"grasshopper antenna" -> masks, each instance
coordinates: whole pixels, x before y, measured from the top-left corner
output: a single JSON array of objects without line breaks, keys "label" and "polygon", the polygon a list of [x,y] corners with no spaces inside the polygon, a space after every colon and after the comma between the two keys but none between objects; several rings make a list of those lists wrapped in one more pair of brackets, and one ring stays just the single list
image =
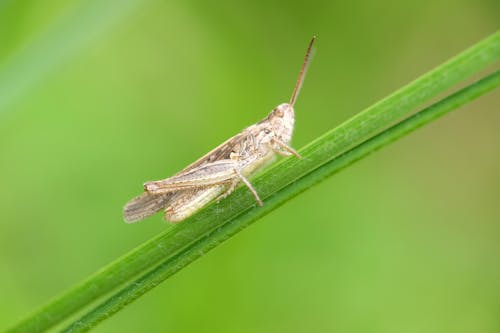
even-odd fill
[{"label": "grasshopper antenna", "polygon": [[303,82],[305,76],[312,57],[312,55],[313,45],[316,39],[316,36],[313,36],[308,46],[304,60],[297,82],[293,91],[291,99],[289,104],[293,107],[295,103],[301,89]]}]

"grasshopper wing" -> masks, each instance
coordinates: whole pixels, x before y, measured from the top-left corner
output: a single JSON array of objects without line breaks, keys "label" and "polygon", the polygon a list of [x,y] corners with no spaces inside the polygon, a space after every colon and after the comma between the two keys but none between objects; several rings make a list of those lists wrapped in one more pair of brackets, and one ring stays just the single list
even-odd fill
[{"label": "grasshopper wing", "polygon": [[153,194],[145,192],[129,201],[125,206],[123,212],[124,218],[127,223],[131,223],[139,221],[144,219],[158,212],[167,206],[174,196],[173,193]]},{"label": "grasshopper wing", "polygon": [[238,152],[242,143],[248,138],[244,130],[243,132],[236,135],[230,138],[209,152],[199,159],[188,166],[180,172],[179,171],[178,175],[194,169],[204,165],[208,163],[212,163],[216,161],[225,160],[230,159],[230,154],[234,151]]}]

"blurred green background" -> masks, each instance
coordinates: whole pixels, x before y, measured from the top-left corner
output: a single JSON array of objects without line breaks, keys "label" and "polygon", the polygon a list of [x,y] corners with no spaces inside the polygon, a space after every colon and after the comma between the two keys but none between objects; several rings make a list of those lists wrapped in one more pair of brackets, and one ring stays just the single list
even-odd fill
[{"label": "blurred green background", "polygon": [[[168,227],[159,214],[140,224],[126,225],[121,218],[122,204],[141,191],[142,182],[170,176],[221,142],[265,116],[274,106],[289,99],[308,42],[313,33],[318,36],[316,53],[296,107],[297,120],[293,146],[298,148],[411,80],[497,30],[499,23],[500,4],[497,0],[391,1],[386,0],[282,2],[122,1],[4,1],[0,1],[0,331],[119,256]],[[94,332],[331,332],[498,332],[500,328],[500,154],[500,98],[495,91],[351,167],[291,201],[184,270],[100,326]]]}]

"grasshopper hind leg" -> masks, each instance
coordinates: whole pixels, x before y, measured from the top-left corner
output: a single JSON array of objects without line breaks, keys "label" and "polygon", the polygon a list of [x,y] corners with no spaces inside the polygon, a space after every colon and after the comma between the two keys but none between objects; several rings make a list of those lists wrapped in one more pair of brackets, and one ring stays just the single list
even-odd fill
[{"label": "grasshopper hind leg", "polygon": [[252,193],[259,206],[263,205],[262,201],[256,191],[251,184],[238,169],[233,169],[234,176],[228,179],[223,183],[217,185],[184,191],[174,194],[172,198],[167,204],[163,206],[164,210],[164,219],[173,223],[182,221],[192,215],[214,199],[218,201],[223,199],[232,193],[240,182],[243,182]]},{"label": "grasshopper hind leg", "polygon": [[213,200],[218,197],[221,193],[225,192],[227,185],[221,185],[223,184],[205,188],[201,188],[196,190],[184,191],[176,195],[174,199],[169,202],[164,208],[164,219],[173,223],[182,221],[192,215]]},{"label": "grasshopper hind leg", "polygon": [[225,192],[220,195],[216,198],[217,203],[229,196],[236,188],[240,181],[240,180],[241,179],[237,178],[233,180],[230,185]]}]

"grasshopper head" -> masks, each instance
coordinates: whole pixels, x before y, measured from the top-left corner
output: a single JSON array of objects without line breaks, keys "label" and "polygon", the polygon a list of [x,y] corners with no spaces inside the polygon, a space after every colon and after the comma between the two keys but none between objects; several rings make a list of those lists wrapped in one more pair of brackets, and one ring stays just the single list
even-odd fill
[{"label": "grasshopper head", "polygon": [[314,42],[316,38],[314,35],[308,46],[302,67],[300,72],[289,103],[283,103],[277,106],[264,121],[271,127],[267,129],[270,135],[272,127],[273,134],[276,138],[287,144],[291,141],[294,125],[294,105],[300,92],[305,75],[307,71],[307,68],[311,59],[311,53]]},{"label": "grasshopper head", "polygon": [[294,109],[292,105],[288,103],[282,103],[275,108],[269,115],[268,119],[273,129],[276,136],[281,140],[286,143],[290,142],[294,126]]}]

